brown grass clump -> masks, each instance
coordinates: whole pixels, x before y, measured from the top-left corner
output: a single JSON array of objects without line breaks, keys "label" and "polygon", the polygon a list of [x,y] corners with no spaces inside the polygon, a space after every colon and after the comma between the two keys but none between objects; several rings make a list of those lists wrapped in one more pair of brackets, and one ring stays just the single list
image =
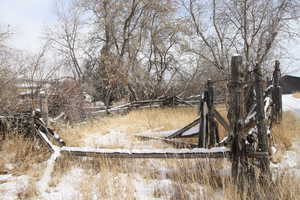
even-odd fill
[{"label": "brown grass clump", "polygon": [[298,98],[300,98],[300,92],[297,92],[293,94],[293,97]]},{"label": "brown grass clump", "polygon": [[274,124],[272,132],[275,145],[279,145],[277,146],[284,149],[282,150],[287,150],[291,148],[292,146],[292,142],[296,141],[295,140],[295,139],[299,139],[300,133],[300,119],[291,112],[284,112],[282,122],[279,124]]},{"label": "brown grass clump", "polygon": [[1,149],[0,154],[6,156],[3,156],[0,162],[0,172],[2,171],[4,174],[7,169],[4,169],[4,164],[10,163],[15,167],[6,173],[23,174],[25,172],[34,176],[39,176],[39,171],[33,168],[34,165],[45,161],[50,157],[50,154],[44,146],[37,141],[31,138],[24,138],[21,136],[11,135],[5,140],[1,141]]},{"label": "brown grass clump", "polygon": [[[40,142],[35,140],[32,138],[25,138],[21,136],[15,135],[10,135],[4,141],[0,141],[0,153],[1,157],[0,162],[0,175],[5,174],[12,174],[14,178],[16,178],[25,175],[29,178],[25,188],[20,191],[17,195],[19,199],[35,199],[38,195],[38,191],[35,183],[41,176],[44,172],[44,168],[41,167],[41,163],[44,163],[50,156],[50,154],[44,146]],[[14,180],[8,180],[9,182]]]}]

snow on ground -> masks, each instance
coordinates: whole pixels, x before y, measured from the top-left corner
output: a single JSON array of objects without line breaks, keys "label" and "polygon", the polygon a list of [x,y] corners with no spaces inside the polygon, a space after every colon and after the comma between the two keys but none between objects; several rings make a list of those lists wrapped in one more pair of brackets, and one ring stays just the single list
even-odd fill
[{"label": "snow on ground", "polygon": [[42,197],[45,197],[45,194],[48,187],[49,183],[51,179],[51,175],[53,171],[55,164],[56,160],[60,155],[60,149],[56,147],[54,152],[46,163],[46,168],[41,179],[37,182],[37,187]]},{"label": "snow on ground", "polygon": [[[92,175],[92,181],[90,184],[95,185],[102,181],[107,182],[107,179],[114,180],[110,183],[107,183],[108,196],[113,198],[115,193],[116,183],[120,191],[125,190],[122,186],[127,185],[130,181],[132,184],[133,196],[137,199],[155,199],[171,198],[174,193],[173,182],[165,176],[166,172],[172,170],[166,167],[161,160],[148,160],[141,161],[139,165],[135,166],[136,170],[147,169],[155,169],[161,172],[161,179],[145,179],[140,173],[129,174],[102,172]],[[66,200],[81,199],[85,198],[81,192],[82,182],[91,176],[83,169],[76,167],[72,168],[59,178],[59,182],[55,185],[48,185],[51,181],[51,176],[56,160],[59,155],[59,151],[55,151],[48,161],[41,165],[46,165],[44,173],[36,185],[42,199],[62,199]],[[84,146],[96,148],[111,146],[116,146],[120,148],[156,148],[152,145],[159,143],[159,141],[152,142],[144,142],[134,139],[134,137],[119,130],[117,128],[106,134],[94,133],[89,134],[84,141]],[[24,193],[29,184],[30,177],[25,175],[21,176],[16,176],[9,174],[7,175],[0,175],[0,199],[10,200],[11,199],[18,199],[19,194]],[[281,163],[271,165],[273,171],[286,171],[300,178],[300,142],[295,142],[291,150],[285,152]],[[296,112],[300,117],[300,99],[295,98],[291,95],[283,95],[283,110]],[[185,186],[188,188],[195,188],[195,192],[190,192],[189,199],[198,199],[201,195],[205,196],[206,188],[196,183],[192,183]],[[147,130],[142,135],[167,136],[178,130],[161,131],[163,127],[152,130]],[[101,199],[99,192],[96,187],[92,187],[91,199]],[[230,168],[219,169],[219,173],[229,177],[230,174]],[[191,133],[197,131],[199,127],[197,125],[188,131]],[[15,168],[7,163],[5,168],[10,169]],[[164,194],[158,194],[157,189]],[[222,199],[221,192],[218,199]],[[127,193],[132,191],[123,191]]]},{"label": "snow on ground", "polygon": [[142,178],[138,173],[133,181],[133,182],[136,189],[135,193],[135,197],[138,199],[146,199],[153,200],[162,199],[158,197],[154,197],[153,195],[158,187],[159,186],[160,191],[163,191],[164,193],[163,195],[165,199],[166,196],[170,197],[168,199],[172,196],[173,193],[172,188],[172,181],[168,179],[158,180],[147,180],[143,178]]},{"label": "snow on ground", "polygon": [[132,139],[129,135],[120,131],[116,130],[110,130],[109,133],[105,134],[95,133],[88,134],[84,141],[85,145],[85,146],[94,147],[113,146],[126,146]]},{"label": "snow on ground", "polygon": [[7,200],[14,200],[19,199],[19,195],[25,192],[28,186],[29,178],[29,177],[25,175],[21,176],[14,176],[10,174],[8,175],[0,175],[0,199]]},{"label": "snow on ground", "polygon": [[81,186],[81,182],[86,176],[83,169],[77,168],[73,168],[61,177],[61,181],[57,185],[53,187],[49,187],[47,190],[43,192],[43,199],[48,200],[63,200],[84,199],[82,196],[80,188]]},{"label": "snow on ground", "polygon": [[282,97],[283,111],[290,111],[295,112],[299,117],[300,115],[300,99],[293,97],[293,95],[283,95]]},{"label": "snow on ground", "polygon": [[280,163],[276,164],[271,163],[271,169],[275,172],[279,172],[279,171],[283,172],[283,171],[287,172],[296,177],[300,179],[300,141],[293,142],[291,150],[286,151],[283,156],[282,160]]},{"label": "snow on ground", "polygon": [[[100,133],[93,133],[87,134],[83,142],[83,146],[84,146],[92,148],[123,148],[128,149],[135,148],[139,149],[144,148],[151,148],[155,147],[152,145],[156,144],[157,146],[166,147],[165,143],[164,143],[160,141],[144,141],[136,139],[134,135],[131,135],[116,128],[117,129],[111,129],[108,133],[104,134]],[[168,135],[174,132],[174,130],[168,131],[158,131],[163,128],[158,128],[154,129],[148,130],[138,134],[136,135],[153,135],[157,136],[158,133],[160,136],[167,135]]]}]

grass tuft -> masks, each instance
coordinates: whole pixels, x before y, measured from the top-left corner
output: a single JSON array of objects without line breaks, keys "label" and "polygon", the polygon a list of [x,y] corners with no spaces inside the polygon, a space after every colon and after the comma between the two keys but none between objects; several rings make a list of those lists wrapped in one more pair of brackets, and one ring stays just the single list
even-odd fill
[{"label": "grass tuft", "polygon": [[300,92],[297,92],[293,94],[293,97],[298,98],[300,99]]}]

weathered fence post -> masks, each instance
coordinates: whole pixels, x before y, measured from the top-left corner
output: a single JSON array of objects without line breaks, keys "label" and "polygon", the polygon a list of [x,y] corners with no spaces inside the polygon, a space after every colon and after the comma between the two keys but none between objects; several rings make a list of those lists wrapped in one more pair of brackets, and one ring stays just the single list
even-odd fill
[{"label": "weathered fence post", "polygon": [[261,67],[258,63],[255,67],[255,78],[256,106],[257,104],[256,109],[257,115],[256,113],[257,119],[256,117],[257,122],[258,140],[258,151],[262,152],[266,154],[266,156],[262,158],[258,158],[259,162],[259,167],[261,171],[259,176],[264,180],[262,181],[267,181],[270,177],[271,176],[270,169],[270,162],[268,156],[268,138],[265,119],[264,102],[263,92]]},{"label": "weathered fence post", "polygon": [[232,147],[232,176],[234,181],[239,187],[243,191],[245,185],[244,184],[247,175],[246,172],[246,166],[247,160],[246,153],[245,142],[242,137],[245,136],[244,129],[245,105],[243,81],[245,73],[242,63],[242,56],[233,56],[231,62],[231,81],[229,87],[230,91],[229,95],[231,96],[231,100],[228,113],[228,118],[230,122],[231,132],[233,140]]},{"label": "weathered fence post", "polygon": [[205,90],[202,94],[200,101],[200,119],[199,134],[198,143],[198,147],[203,148],[207,148],[206,141],[208,136],[207,129],[207,119],[208,107],[207,103],[208,95],[208,91]]},{"label": "weathered fence post", "polygon": [[41,91],[40,94],[40,106],[42,117],[46,125],[48,125],[48,96],[46,92],[45,91]]},{"label": "weathered fence post", "polygon": [[275,121],[276,123],[280,123],[282,119],[282,90],[280,86],[281,71],[280,70],[280,63],[277,59],[275,62],[275,69],[273,73],[273,86],[272,95],[272,99],[274,103],[275,117],[274,115]]},{"label": "weathered fence post", "polygon": [[215,146],[219,141],[218,125],[215,119],[214,118],[214,109],[215,111],[214,104],[214,93],[213,82],[209,79],[207,82],[208,100],[207,98],[208,110],[208,128],[209,140],[207,141],[209,146],[210,147]]},{"label": "weathered fence post", "polygon": [[214,118],[214,99],[213,82],[209,79],[207,82],[206,88],[201,99],[200,112],[200,118],[199,137],[199,141],[198,146],[204,148],[215,146],[219,141],[218,127],[217,123]]}]

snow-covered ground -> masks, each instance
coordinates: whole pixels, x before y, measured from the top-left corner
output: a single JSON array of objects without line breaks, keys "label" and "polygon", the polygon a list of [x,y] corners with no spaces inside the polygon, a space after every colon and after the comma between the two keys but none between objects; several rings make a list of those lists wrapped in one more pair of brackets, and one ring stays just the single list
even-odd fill
[{"label": "snow-covered ground", "polygon": [[[59,182],[54,185],[49,184],[51,181],[51,175],[53,171],[56,160],[60,155],[58,150],[48,160],[40,165],[45,169],[43,173],[36,183],[38,194],[38,199],[55,200],[65,199],[63,200],[84,199],[88,198],[81,192],[81,187],[90,187],[90,194],[89,199],[101,199],[96,189],[95,185],[103,184],[109,179],[114,181],[105,184],[108,192],[107,199],[114,198],[114,194],[113,190],[118,186],[122,192],[133,193],[129,194],[136,199],[167,199],[172,197],[174,190],[173,186],[174,182],[165,175],[166,171],[170,170],[162,160],[149,160],[138,162],[139,164],[131,167],[141,170],[156,169],[161,175],[161,179],[146,179],[140,173],[136,172],[130,174],[105,172],[99,171],[91,176],[88,170],[77,166],[71,168],[59,178]],[[120,148],[155,148],[154,143],[137,141],[132,136],[120,131],[117,127],[106,134],[92,133],[84,141],[86,146],[97,148],[105,146],[116,146]],[[21,194],[30,186],[30,177],[26,175],[21,176],[10,174],[0,175],[0,199],[10,200],[19,199]],[[273,172],[285,170],[300,178],[300,142],[295,142],[290,150],[285,153],[281,162],[277,164],[271,164]],[[296,99],[291,95],[283,95],[283,111],[293,111],[300,116],[300,99]],[[189,193],[189,199],[198,199],[203,195],[204,197],[207,190],[204,186],[197,183],[190,183],[185,187],[192,188],[198,193]],[[157,136],[168,136],[177,130],[164,131],[160,131],[163,127],[153,130],[149,130],[144,133],[145,135],[151,133]],[[231,169],[227,167],[219,170],[219,173],[229,177]],[[164,196],[154,195],[157,188],[164,192]],[[222,199],[222,193],[217,192],[215,198]],[[130,184],[132,191],[126,191],[125,185]],[[190,130],[191,133],[198,130],[197,126]],[[11,166],[8,162],[7,166]]]},{"label": "snow-covered ground", "polygon": [[296,113],[300,118],[300,99],[293,97],[293,95],[283,95],[282,98],[283,107],[283,111],[290,111]]},{"label": "snow-covered ground", "polygon": [[272,173],[283,172],[288,173],[292,176],[296,178],[300,179],[300,141],[297,141],[292,144],[292,148],[284,153],[283,157],[280,163],[274,164],[275,163],[271,163],[271,170],[274,172]]}]

